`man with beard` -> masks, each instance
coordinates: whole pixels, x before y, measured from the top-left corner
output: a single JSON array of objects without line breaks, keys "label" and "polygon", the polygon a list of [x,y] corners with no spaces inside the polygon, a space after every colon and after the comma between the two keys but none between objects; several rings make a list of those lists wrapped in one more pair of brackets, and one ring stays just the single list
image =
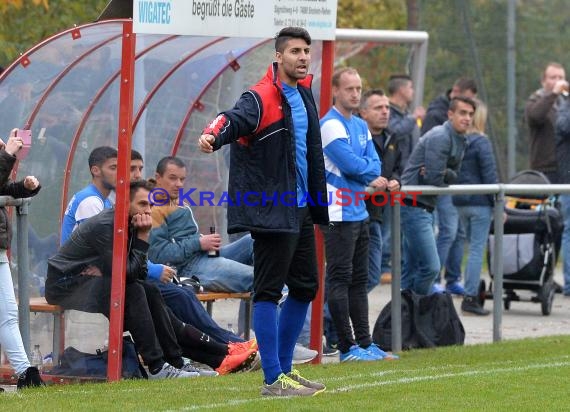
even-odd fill
[{"label": "man with beard", "polygon": [[107,208],[112,208],[112,203],[109,197],[110,193],[114,190],[114,182],[116,181],[117,159],[117,150],[111,147],[104,146],[93,149],[89,156],[88,161],[89,168],[92,176],[92,182],[86,187],[75,194],[69,203],[65,212],[61,229],[60,246],[68,239],[72,232],[81,222]]},{"label": "man with beard", "polygon": [[[313,224],[328,224],[327,207],[321,205],[325,200],[326,185],[317,110],[311,88],[312,77],[309,73],[311,37],[305,29],[297,27],[285,27],[275,37],[275,60],[262,80],[244,93],[232,109],[219,114],[204,130],[198,141],[201,152],[211,153],[226,144],[231,144],[231,161],[228,192],[234,206],[228,207],[228,233],[250,231],[254,242],[254,296],[253,321],[260,352],[265,381],[261,391],[263,396],[311,396],[326,390],[323,384],[305,379],[292,366],[293,352],[310,303],[316,295],[318,282]],[[254,203],[235,204],[236,196],[252,190],[259,195],[258,199],[250,198]],[[261,196],[292,195],[292,202],[262,201]],[[285,282],[290,289],[279,315],[277,308]],[[313,200],[312,204],[306,200],[308,196]]]}]

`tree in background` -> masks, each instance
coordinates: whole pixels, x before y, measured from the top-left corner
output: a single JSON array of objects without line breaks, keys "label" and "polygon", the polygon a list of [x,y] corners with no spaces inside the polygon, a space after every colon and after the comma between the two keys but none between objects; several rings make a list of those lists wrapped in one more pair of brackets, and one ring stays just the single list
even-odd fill
[{"label": "tree in background", "polygon": [[0,30],[0,66],[6,67],[22,53],[48,37],[71,27],[75,24],[79,25],[94,21],[105,7],[107,0],[84,0],[78,1],[56,0],[0,0],[0,16],[2,23]]},{"label": "tree in background", "polygon": [[[465,75],[475,78],[489,107],[489,132],[497,143],[496,150],[498,164],[506,164],[506,65],[507,47],[506,32],[507,0],[339,0],[337,27],[344,28],[412,30],[426,30],[429,34],[427,74],[424,95],[424,106],[433,98],[447,89],[458,76]],[[516,60],[517,102],[516,112],[518,135],[517,170],[528,167],[527,132],[523,117],[525,99],[538,87],[542,68],[549,61],[559,61],[570,71],[567,42],[570,34],[570,27],[567,23],[568,0],[517,0]],[[48,37],[68,28],[94,21],[105,7],[107,0],[0,0],[0,66],[6,67],[21,53]],[[409,65],[409,49],[405,47],[381,46],[366,43],[357,49],[364,54],[357,54],[338,64],[345,64],[357,67],[367,87],[385,87],[390,74],[406,72]]]}]

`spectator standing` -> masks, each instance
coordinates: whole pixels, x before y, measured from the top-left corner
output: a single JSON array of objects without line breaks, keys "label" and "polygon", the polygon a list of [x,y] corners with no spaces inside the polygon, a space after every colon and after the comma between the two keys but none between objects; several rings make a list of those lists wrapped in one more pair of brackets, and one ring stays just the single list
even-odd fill
[{"label": "spectator standing", "polygon": [[[285,27],[277,35],[275,41],[275,61],[260,82],[242,95],[233,109],[222,113],[207,126],[199,140],[199,148],[208,154],[232,142],[228,191],[234,205],[228,208],[228,233],[250,231],[254,240],[254,327],[259,347],[265,380],[261,390],[262,396],[311,396],[326,390],[323,384],[305,379],[292,367],[293,350],[304,322],[309,304],[317,294],[318,282],[313,224],[327,224],[326,185],[318,114],[311,88],[312,77],[309,73],[311,35],[303,28]],[[266,198],[265,204],[260,200],[252,205],[236,204],[236,196],[251,190]],[[290,289],[278,318],[277,307],[285,282]],[[296,194],[292,202],[273,201],[268,195]],[[313,202],[306,202],[309,196]]]},{"label": "spectator standing", "polygon": [[529,164],[531,169],[539,171],[546,175],[551,183],[558,183],[555,130],[556,117],[563,92],[568,92],[569,84],[566,80],[564,67],[560,63],[552,62],[547,64],[542,74],[541,83],[542,87],[534,92],[527,100],[525,108],[525,116],[529,129]]},{"label": "spectator standing", "polygon": [[420,130],[419,125],[421,125],[426,114],[426,110],[421,106],[414,108],[413,112],[409,112],[413,101],[415,93],[411,76],[401,74],[391,76],[388,85],[388,91],[390,103],[390,118],[388,128],[398,143],[401,154],[401,159],[402,167],[405,167],[413,149],[419,140],[420,134]]},{"label": "spectator standing", "polygon": [[[16,302],[10,266],[7,251],[10,247],[12,234],[10,220],[5,207],[0,207],[0,344],[7,357],[10,364],[18,377],[17,388],[20,389],[28,387],[44,385],[37,367],[31,366],[24,347],[18,324],[18,307]],[[23,198],[35,196],[40,190],[39,180],[33,176],[26,176],[21,182],[13,182],[9,181],[10,174],[16,162],[16,154],[23,146],[22,138],[16,136],[17,129],[13,129],[6,143],[0,139],[0,196],[11,196],[15,198]]]},{"label": "spectator standing", "polygon": [[[462,245],[455,241],[458,232],[463,230],[459,223],[459,216],[453,204],[451,195],[440,195],[437,200],[436,209],[438,233],[437,238],[437,246],[438,254],[441,264],[445,269],[444,277],[446,282],[445,290],[452,294],[464,295],[464,289],[460,282],[461,274],[461,265],[464,251]],[[422,135],[434,127],[442,124],[447,120],[450,102],[454,97],[461,96],[472,98],[476,97],[477,91],[476,83],[472,80],[467,78],[458,78],[450,90],[434,99],[429,105],[422,126]],[[433,292],[440,292],[444,290],[438,281],[434,282]],[[463,231],[461,237],[464,237]]]},{"label": "spectator standing", "polygon": [[[382,259],[384,249],[389,247],[390,235],[386,243],[384,234],[385,228],[390,227],[391,222],[387,221],[386,212],[390,207],[389,192],[399,190],[400,186],[401,162],[401,155],[398,147],[399,142],[388,129],[390,114],[390,101],[381,89],[373,89],[363,93],[359,111],[360,116],[366,122],[371,134],[374,147],[379,157],[382,161],[380,184],[377,188],[381,196],[376,195],[374,204],[371,199],[366,200],[367,211],[370,217],[369,230],[370,234],[369,247],[369,266],[367,292],[369,292],[380,283],[380,277],[382,273]],[[386,206],[379,206],[375,203],[381,203],[386,200]]]},{"label": "spectator standing", "polygon": [[[388,128],[394,139],[398,147],[401,154],[401,169],[404,170],[414,146],[416,145],[420,135],[420,126],[425,115],[425,109],[421,106],[416,107],[413,112],[410,112],[410,108],[413,102],[414,94],[413,82],[410,76],[402,74],[390,76],[388,87],[388,92],[390,103],[390,114]],[[384,211],[383,229],[382,236],[383,245],[382,249],[381,278],[381,283],[391,283],[391,208],[387,207]]]},{"label": "spectator standing", "polygon": [[[456,207],[469,244],[468,255],[465,273],[465,293],[462,303],[461,308],[464,313],[486,316],[490,313],[479,304],[478,294],[485,247],[488,237],[493,211],[494,195],[454,195],[453,202]],[[456,184],[494,184],[498,183],[497,171],[491,142],[485,133],[485,126],[487,119],[487,106],[478,100],[473,120],[473,125],[466,135],[466,148],[458,178]],[[460,243],[464,239],[457,239]]]},{"label": "spectator standing", "polygon": [[366,122],[353,114],[359,109],[363,82],[355,69],[347,67],[337,70],[332,77],[332,88],[334,104],[321,120],[321,131],[325,161],[327,184],[328,189],[333,192],[329,210],[330,223],[328,227],[321,227],[324,233],[327,265],[327,303],[339,338],[340,361],[372,361],[385,358],[389,356],[372,342],[369,328],[367,287],[368,277],[369,242],[369,216],[362,196],[367,186],[382,188],[386,180],[380,177],[380,161],[375,149]]},{"label": "spectator standing", "polygon": [[[465,148],[465,134],[470,128],[475,109],[475,102],[469,98],[460,96],[452,99],[448,113],[449,120],[442,125],[436,127],[421,137],[413,152],[408,165],[402,176],[402,185],[424,185],[445,186],[456,182]],[[403,289],[410,289],[419,294],[425,295],[429,294],[433,283],[439,274],[441,266],[437,252],[436,242],[433,227],[433,212],[437,199],[437,195],[420,195],[413,199],[408,197],[403,200],[405,204],[401,209],[402,230],[404,237],[404,262],[401,285]]]}]

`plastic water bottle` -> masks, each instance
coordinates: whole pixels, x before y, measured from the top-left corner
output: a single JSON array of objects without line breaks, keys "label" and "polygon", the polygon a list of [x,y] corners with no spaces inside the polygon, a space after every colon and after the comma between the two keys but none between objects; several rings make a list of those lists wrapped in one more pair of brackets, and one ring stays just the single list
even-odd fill
[{"label": "plastic water bottle", "polygon": [[36,343],[32,352],[30,361],[31,365],[37,368],[41,371],[43,366],[43,357],[40,350],[40,345]]}]

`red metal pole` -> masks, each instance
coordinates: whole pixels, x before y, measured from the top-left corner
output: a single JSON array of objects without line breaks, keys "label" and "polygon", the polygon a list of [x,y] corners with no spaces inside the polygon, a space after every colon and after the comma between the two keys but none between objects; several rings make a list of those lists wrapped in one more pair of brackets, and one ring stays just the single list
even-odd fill
[{"label": "red metal pole", "polygon": [[[323,314],[324,296],[325,260],[323,236],[319,228],[315,224],[315,236],[317,260],[319,279],[319,288],[316,298],[312,301],[310,347],[318,351],[318,355],[311,363],[320,364],[322,359]],[[334,65],[334,41],[323,41],[321,79],[320,112],[321,118],[329,110],[332,104],[332,94],[331,90],[332,76]]]},{"label": "red metal pole", "polygon": [[116,381],[121,379],[122,371],[122,340],[124,320],[124,304],[127,249],[129,198],[131,144],[134,92],[135,36],[132,31],[132,21],[128,20],[123,27],[122,52],[119,117],[118,152],[117,179],[113,247],[112,278],[110,304],[109,349],[107,377],[109,381]]}]

